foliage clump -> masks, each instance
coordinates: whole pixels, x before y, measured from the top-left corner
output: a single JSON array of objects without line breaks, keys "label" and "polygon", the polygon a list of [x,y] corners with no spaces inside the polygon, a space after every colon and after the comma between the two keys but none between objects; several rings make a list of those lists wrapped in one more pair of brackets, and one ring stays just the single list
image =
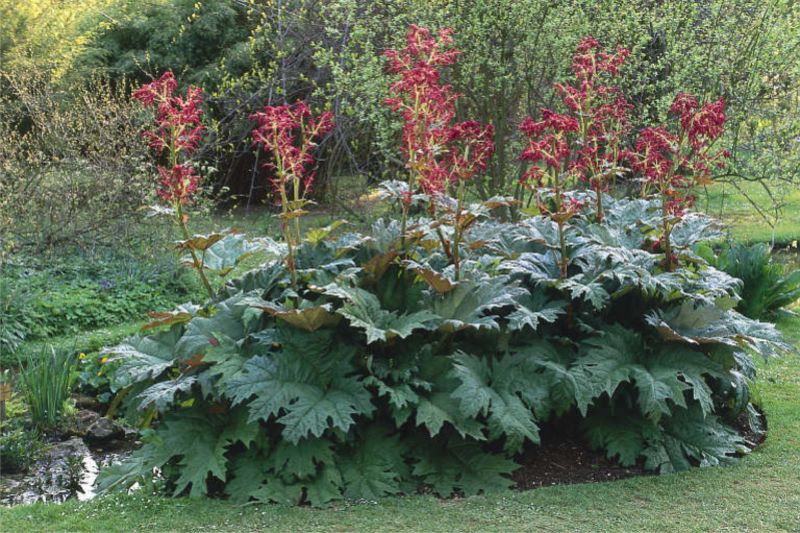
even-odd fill
[{"label": "foliage clump", "polygon": [[20,379],[25,400],[29,409],[31,420],[37,428],[47,431],[56,430],[63,423],[68,405],[68,401],[74,379],[74,372],[76,361],[76,354],[67,350],[48,347],[42,349],[38,356],[27,354],[25,360],[20,359],[20,367],[25,367],[20,373]]},{"label": "foliage clump", "polygon": [[[119,372],[132,380],[141,409],[155,407],[163,420],[133,459],[106,472],[104,487],[130,482],[157,466],[163,468],[177,494],[203,495],[218,485],[231,499],[321,504],[340,497],[370,498],[427,488],[440,495],[469,494],[510,486],[515,456],[526,442],[538,443],[541,424],[567,424],[576,414],[588,443],[627,465],[639,462],[661,473],[729,462],[749,445],[729,424],[742,413],[753,413],[748,387],[755,374],[751,353],[770,356],[785,347],[772,325],[749,320],[735,311],[737,280],[712,267],[692,251],[693,245],[718,235],[712,220],[692,213],[678,223],[672,237],[680,266],[668,272],[647,242],[662,227],[659,201],[606,199],[604,222],[594,221],[592,212],[574,219],[567,233],[568,277],[560,276],[556,223],[540,215],[512,225],[481,214],[464,244],[461,280],[444,254],[428,245],[438,240],[434,232],[419,230],[402,257],[398,222],[378,222],[369,235],[347,234],[335,239],[304,243],[297,248],[298,286],[293,290],[288,268],[278,259],[231,282],[208,304],[152,335],[133,338],[111,351],[120,361]],[[572,193],[593,206],[592,193]]]},{"label": "foliage clump", "polygon": [[733,244],[723,249],[716,257],[710,249],[700,250],[714,266],[743,281],[737,293],[741,298],[736,309],[747,317],[758,319],[773,316],[800,298],[800,269],[786,271],[785,266],[771,257],[772,249],[765,243]]}]

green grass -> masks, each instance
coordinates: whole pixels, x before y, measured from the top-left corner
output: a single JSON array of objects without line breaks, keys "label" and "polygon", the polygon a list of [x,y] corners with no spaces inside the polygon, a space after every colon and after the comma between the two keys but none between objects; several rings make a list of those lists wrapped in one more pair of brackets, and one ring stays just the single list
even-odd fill
[{"label": "green grass", "polygon": [[[479,530],[598,531],[800,531],[800,358],[794,355],[761,366],[761,378],[757,389],[768,417],[769,437],[763,445],[732,467],[699,469],[675,475],[642,477],[607,483],[549,487],[525,492],[510,492],[458,500],[442,500],[425,496],[396,497],[375,502],[338,504],[327,509],[296,508],[273,505],[235,506],[220,500],[170,499],[144,493],[103,497],[84,503],[72,501],[62,505],[31,505],[0,510],[3,531],[234,531],[291,530],[314,531],[344,530],[373,531],[409,530],[426,531]],[[783,319],[779,325],[790,341],[800,347],[800,317]]]},{"label": "green grass", "polygon": [[[773,230],[765,219],[761,217],[745,196],[728,184],[717,183],[708,188],[708,195],[701,194],[698,196],[697,207],[711,215],[718,217],[730,227],[731,235],[737,240],[748,242],[769,242],[772,238]],[[779,191],[776,197],[784,204],[781,217],[775,227],[775,242],[783,244],[800,240],[800,188]],[[761,208],[771,206],[770,199],[765,189],[756,183],[744,183],[743,189]]]},{"label": "green grass", "polygon": [[24,350],[35,351],[49,345],[57,348],[78,350],[86,353],[99,351],[103,347],[117,343],[127,337],[136,333],[145,324],[150,320],[121,324],[82,332],[75,335],[66,335],[28,342],[24,344]]},{"label": "green grass", "polygon": [[[97,352],[104,347],[116,344],[135,333],[150,320],[131,323],[126,323],[108,327],[86,331],[73,335],[66,335],[24,342],[18,351],[21,356],[28,356],[35,357],[49,346],[61,350],[78,351],[88,353]],[[7,367],[16,367],[17,363],[16,355],[4,352],[0,357],[0,366]]]}]

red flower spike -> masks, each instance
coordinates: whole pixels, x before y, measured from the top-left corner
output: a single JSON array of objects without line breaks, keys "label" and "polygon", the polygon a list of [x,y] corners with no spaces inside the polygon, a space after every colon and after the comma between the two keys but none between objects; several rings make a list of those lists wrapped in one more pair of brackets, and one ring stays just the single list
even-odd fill
[{"label": "red flower spike", "polygon": [[647,128],[641,131],[634,145],[635,151],[625,153],[625,158],[629,160],[634,171],[643,177],[645,190],[653,190],[661,195],[665,213],[680,219],[694,203],[695,198],[691,191],[695,186],[710,182],[712,166],[723,166],[730,154],[727,150],[711,151],[712,144],[723,134],[726,118],[724,110],[725,104],[723,99],[701,106],[693,94],[679,93],[671,104],[670,113],[678,119],[677,133],[671,133],[665,127]]},{"label": "red flower spike", "polygon": [[261,112],[255,113],[249,118],[258,124],[252,132],[253,144],[273,154],[273,160],[264,165],[276,172],[271,182],[279,203],[285,198],[289,199],[289,193],[295,182],[301,185],[303,196],[312,188],[315,175],[310,170],[314,163],[312,152],[317,145],[315,141],[322,137],[334,127],[331,112],[325,112],[314,118],[306,102],[300,101],[294,104],[277,106],[265,106]]},{"label": "red flower spike", "polygon": [[453,92],[452,87],[441,83],[439,68],[455,63],[459,52],[453,47],[452,28],[438,30],[435,37],[429,29],[411,24],[406,39],[406,48],[385,51],[388,71],[400,76],[390,87],[391,97],[385,99],[384,104],[403,118],[401,151],[406,161],[406,166],[426,194],[441,194],[446,192],[448,184],[469,180],[486,169],[490,157],[494,150],[492,127],[469,121],[454,124],[456,102],[460,95]]},{"label": "red flower spike", "polygon": [[578,44],[572,65],[574,82],[555,84],[556,91],[560,94],[567,113],[561,114],[549,109],[540,109],[541,121],[536,121],[529,117],[521,122],[520,129],[529,138],[527,147],[522,152],[521,159],[535,164],[523,176],[523,184],[534,189],[543,185],[542,178],[547,174],[556,177],[558,183],[552,184],[560,188],[566,176],[572,176],[587,183],[598,193],[608,188],[609,170],[619,166],[624,149],[624,140],[630,128],[628,113],[633,106],[626,101],[619,88],[604,83],[604,79],[616,76],[630,52],[619,46],[614,53],[602,51],[599,41],[588,35]]},{"label": "red flower spike", "polygon": [[161,177],[159,187],[157,192],[161,198],[170,203],[179,202],[183,204],[187,203],[197,190],[200,179],[199,175],[195,174],[195,170],[191,165],[185,164],[176,164],[169,170],[162,166],[158,166],[158,170]]},{"label": "red flower spike", "polygon": [[[189,86],[185,97],[173,94],[177,88],[177,83],[172,72],[167,71],[159,79],[143,85],[131,95],[146,107],[156,107],[155,130],[142,132],[143,137],[148,139],[150,147],[157,153],[170,152],[170,160],[177,162],[169,169],[160,165],[156,166],[161,177],[157,191],[159,196],[167,202],[185,204],[189,202],[196,191],[201,178],[195,172],[190,160],[191,156],[198,147],[204,131],[201,119],[203,111],[200,107],[203,102],[203,89]],[[181,158],[185,159],[183,163],[178,162]]]},{"label": "red flower spike", "polygon": [[172,93],[177,87],[177,83],[172,72],[167,70],[159,79],[147,84],[142,85],[140,88],[133,92],[132,96],[144,105],[148,107],[156,103],[160,103],[166,101],[171,97]]}]

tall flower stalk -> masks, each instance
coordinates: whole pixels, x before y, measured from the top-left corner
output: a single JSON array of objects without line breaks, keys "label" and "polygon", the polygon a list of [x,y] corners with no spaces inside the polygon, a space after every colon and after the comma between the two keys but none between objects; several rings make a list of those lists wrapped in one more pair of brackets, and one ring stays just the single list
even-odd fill
[{"label": "tall flower stalk", "polygon": [[631,128],[627,113],[632,109],[619,88],[604,82],[617,76],[630,53],[628,49],[618,46],[614,53],[602,50],[599,42],[589,35],[581,40],[573,57],[572,68],[575,78],[571,83],[555,84],[556,90],[561,94],[563,103],[578,123],[577,135],[574,141],[574,154],[569,163],[569,170],[596,192],[596,219],[599,223],[604,219],[603,195],[615,175],[623,170],[618,164],[624,148],[625,137]]},{"label": "tall flower stalk", "polygon": [[642,195],[660,195],[662,207],[662,234],[657,245],[665,252],[665,269],[672,272],[676,261],[671,246],[671,231],[695,200],[693,192],[695,187],[711,183],[711,168],[715,165],[722,166],[729,154],[726,150],[713,150],[714,143],[723,133],[726,120],[724,98],[701,106],[695,97],[687,93],[678,93],[670,109],[670,114],[678,120],[675,134],[663,126],[645,128],[640,132],[633,149],[624,155],[630,160],[633,170],[642,176]]},{"label": "tall flower stalk", "polygon": [[540,211],[551,218],[558,226],[560,245],[560,275],[566,278],[568,262],[565,233],[569,219],[583,206],[565,193],[570,181],[584,181],[596,194],[595,218],[599,223],[604,218],[602,198],[614,176],[630,169],[643,183],[642,194],[661,196],[663,225],[657,246],[665,251],[665,270],[672,271],[675,263],[670,237],[674,227],[694,201],[693,187],[710,182],[710,169],[715,164],[722,164],[728,152],[712,150],[713,143],[722,135],[725,122],[725,103],[723,99],[701,106],[693,95],[678,93],[669,112],[678,122],[675,133],[663,126],[643,128],[630,149],[625,143],[630,131],[629,113],[631,107],[618,87],[605,83],[605,79],[617,76],[630,52],[619,46],[614,53],[603,51],[597,41],[589,35],[579,43],[572,64],[575,81],[555,85],[567,111],[561,114],[549,109],[540,109],[541,120],[526,118],[519,127],[528,138],[528,143],[520,158],[532,164],[522,176],[522,183],[536,199]]},{"label": "tall flower stalk", "polygon": [[306,213],[305,208],[309,201],[306,196],[313,186],[315,174],[312,170],[314,163],[313,151],[319,139],[334,127],[331,113],[326,112],[314,117],[305,102],[301,101],[291,105],[265,106],[263,110],[252,115],[250,119],[258,124],[252,132],[253,144],[272,154],[272,159],[264,165],[274,173],[270,181],[278,203],[281,207],[281,230],[288,247],[287,266],[290,272],[293,288],[297,288],[297,279],[295,257],[295,250],[302,240],[300,221],[300,217]]},{"label": "tall flower stalk", "polygon": [[523,184],[533,189],[540,212],[551,218],[557,224],[560,244],[560,253],[559,268],[562,279],[567,277],[568,260],[566,242],[566,224],[583,206],[574,199],[566,195],[569,159],[571,154],[569,142],[569,135],[578,131],[580,126],[574,117],[553,112],[547,109],[542,109],[542,120],[535,121],[529,117],[522,122],[520,129],[530,140],[521,155],[521,159],[533,163],[523,176]]},{"label": "tall flower stalk", "polygon": [[[174,94],[177,88],[177,83],[172,72],[167,71],[157,80],[143,85],[133,93],[133,97],[138,100],[146,107],[155,107],[155,129],[143,132],[143,136],[150,141],[150,146],[162,161],[166,159],[166,165],[158,163],[157,167],[160,179],[157,189],[158,196],[173,208],[176,222],[186,242],[191,240],[187,225],[188,219],[186,208],[192,201],[201,179],[193,165],[192,156],[196,150],[202,137],[204,129],[201,120],[203,111],[200,107],[203,102],[202,89],[190,86],[184,96]],[[190,247],[189,251],[192,259],[192,263],[210,297],[214,296],[214,291],[205,274],[202,259],[197,255],[197,251]]]},{"label": "tall flower stalk", "polygon": [[604,83],[604,79],[616,76],[629,54],[628,50],[620,47],[613,53],[603,51],[598,41],[589,36],[581,40],[573,57],[573,81],[554,85],[561,96],[566,112],[562,114],[546,108],[540,110],[541,119],[537,121],[530,117],[523,120],[519,129],[529,138],[520,158],[532,164],[521,178],[523,187],[530,190],[532,198],[536,199],[539,210],[556,222],[559,234],[560,252],[559,268],[562,279],[567,276],[568,259],[565,233],[568,222],[584,205],[565,194],[571,181],[584,181],[596,194],[595,218],[599,223],[604,217],[602,197],[614,175],[622,170],[619,163],[624,150],[624,138],[630,127],[627,113],[631,107],[617,87]]},{"label": "tall flower stalk", "polygon": [[483,126],[475,121],[468,120],[454,125],[449,129],[448,140],[449,150],[443,164],[447,172],[447,180],[449,187],[455,189],[456,207],[453,217],[453,226],[454,232],[452,248],[452,258],[454,266],[456,280],[460,278],[461,262],[461,256],[460,247],[464,234],[473,219],[465,208],[466,185],[479,173],[485,171],[489,160],[494,150],[494,145],[492,141],[493,129],[491,125]]},{"label": "tall flower stalk", "polygon": [[[443,247],[453,262],[458,277],[460,269],[460,242],[464,229],[462,222],[465,183],[486,169],[488,161],[494,150],[492,125],[482,125],[475,121],[455,122],[455,105],[460,95],[454,92],[451,86],[441,82],[440,68],[454,64],[460,51],[453,47],[452,28],[440,29],[434,37],[431,30],[411,24],[406,37],[406,47],[400,50],[391,49],[385,52],[389,71],[400,77],[390,85],[390,97],[383,101],[391,110],[401,115],[403,120],[401,150],[407,171],[407,189],[402,203],[401,234],[402,249],[406,249],[405,235],[412,197],[418,188],[431,197],[455,194],[457,202],[454,217],[454,242],[449,245],[439,231]],[[430,206],[435,211],[435,201]]]}]

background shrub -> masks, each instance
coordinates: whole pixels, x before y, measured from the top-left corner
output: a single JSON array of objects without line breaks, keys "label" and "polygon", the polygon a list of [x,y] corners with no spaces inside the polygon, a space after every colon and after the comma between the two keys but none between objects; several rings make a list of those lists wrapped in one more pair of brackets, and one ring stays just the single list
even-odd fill
[{"label": "background shrub", "polygon": [[68,95],[56,86],[47,71],[33,69],[2,73],[3,95],[0,104],[0,214],[6,246],[33,248],[41,252],[57,246],[72,245],[80,241],[88,248],[132,237],[131,220],[141,218],[140,208],[147,203],[151,190],[145,162],[146,148],[139,137],[141,122],[138,110],[128,101],[127,88],[124,82],[115,87],[102,80],[90,81],[86,85],[73,87]]},{"label": "background shrub", "polygon": [[[622,0],[551,2],[544,0],[498,0],[429,2],[282,0],[277,2],[158,0],[145,6],[125,0],[93,0],[94,7],[54,6],[52,0],[5,6],[9,37],[3,51],[4,69],[16,74],[33,65],[53,73],[51,82],[74,93],[74,84],[99,71],[118,84],[124,80],[144,82],[171,68],[184,83],[202,83],[210,95],[208,110],[214,132],[202,152],[209,165],[224,170],[213,177],[216,188],[239,197],[262,199],[267,195],[266,178],[250,148],[248,116],[265,103],[275,105],[306,98],[314,109],[330,108],[339,127],[324,140],[319,194],[338,189],[323,182],[330,177],[358,174],[374,180],[395,175],[402,167],[395,147],[399,125],[380,104],[389,82],[379,52],[398,46],[409,23],[454,28],[462,54],[457,66],[445,76],[463,94],[458,113],[495,126],[497,151],[486,178],[475,186],[483,199],[500,192],[513,193],[519,173],[517,121],[553,104],[552,83],[566,77],[572,49],[582,36],[592,34],[606,45],[619,44],[633,51],[620,85],[634,104],[635,129],[662,121],[677,89],[691,92],[703,100],[722,96],[727,100],[728,124],[724,144],[732,153],[732,164],[717,176],[751,200],[764,220],[774,225],[782,216],[783,191],[796,186],[798,175],[794,142],[798,132],[800,63],[796,57],[798,15],[791,3],[744,0],[697,3],[674,0],[653,3]],[[764,183],[775,193],[765,198],[752,193],[749,183]]]}]

